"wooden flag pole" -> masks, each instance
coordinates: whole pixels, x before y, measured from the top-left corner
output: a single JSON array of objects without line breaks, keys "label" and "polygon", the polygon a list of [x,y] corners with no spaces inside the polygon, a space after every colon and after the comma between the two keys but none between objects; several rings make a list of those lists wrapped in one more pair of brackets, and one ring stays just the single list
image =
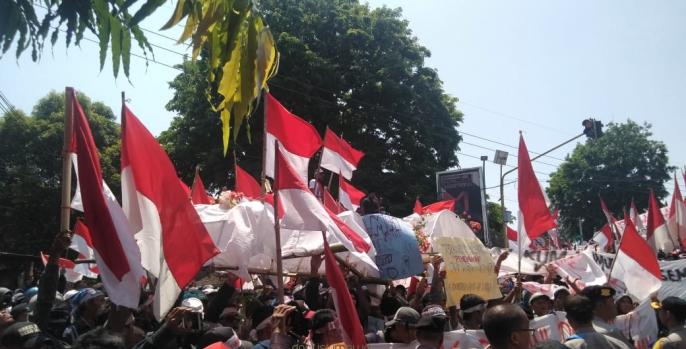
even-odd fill
[{"label": "wooden flag pole", "polygon": [[279,151],[278,144],[278,140],[274,140],[274,145],[275,152],[274,163],[275,184],[273,188],[274,198],[274,229],[275,233],[276,255],[277,290],[277,304],[282,304],[284,300],[284,293],[282,257],[280,229],[279,214],[279,189],[277,184],[276,186],[276,180],[279,176],[278,165]]},{"label": "wooden flag pole", "polygon": [[73,99],[75,96],[73,87],[65,87],[65,105],[64,128],[64,135],[62,167],[61,199],[60,218],[60,233],[70,230],[71,198],[71,181],[72,175],[71,152],[71,148],[73,133]]},{"label": "wooden flag pole", "polygon": [[[267,107],[266,92],[263,88],[262,93],[263,117],[263,140],[262,159],[262,163],[261,180],[260,184],[262,191],[262,198],[267,193],[266,182],[266,161],[267,161],[266,157],[267,137]],[[275,154],[275,160],[276,158],[276,152]],[[277,151],[275,148],[275,152]],[[235,156],[234,159],[235,162]]]}]

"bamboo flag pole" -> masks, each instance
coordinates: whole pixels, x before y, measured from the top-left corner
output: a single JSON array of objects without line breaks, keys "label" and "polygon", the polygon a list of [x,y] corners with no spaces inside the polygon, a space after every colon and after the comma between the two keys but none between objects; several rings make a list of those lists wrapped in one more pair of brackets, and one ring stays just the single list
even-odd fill
[{"label": "bamboo flag pole", "polygon": [[[274,229],[275,233],[276,255],[277,290],[277,304],[282,304],[284,300],[284,287],[282,273],[283,275],[282,257],[279,215],[279,189],[275,182],[275,184],[273,188],[274,198]],[[279,151],[278,144],[278,140],[274,140],[274,147],[275,152],[274,161],[274,177],[275,181],[279,176],[278,165]]]},{"label": "bamboo flag pole", "polygon": [[266,167],[267,161],[266,157],[267,141],[267,117],[268,113],[267,108],[268,108],[266,96],[267,91],[263,88],[262,93],[263,117],[263,139],[262,160],[261,183],[260,183],[262,191],[262,198],[267,193],[266,182]]},{"label": "bamboo flag pole", "polygon": [[71,201],[71,181],[72,175],[71,152],[71,148],[73,132],[73,99],[75,96],[73,87],[65,87],[65,105],[64,128],[64,135],[62,167],[61,199],[60,220],[60,232],[68,231],[70,227]]}]

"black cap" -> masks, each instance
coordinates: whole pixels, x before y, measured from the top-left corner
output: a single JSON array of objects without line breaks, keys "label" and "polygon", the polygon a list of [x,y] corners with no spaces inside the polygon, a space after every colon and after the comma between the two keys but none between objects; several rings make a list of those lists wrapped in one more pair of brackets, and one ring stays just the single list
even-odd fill
[{"label": "black cap", "polygon": [[443,332],[447,319],[447,315],[444,310],[440,306],[434,305],[429,306],[425,307],[418,322],[413,326],[417,329],[425,330],[435,332]]},{"label": "black cap", "polygon": [[686,318],[686,300],[682,299],[678,297],[671,296],[667,297],[660,302],[654,302],[650,305],[655,309],[660,309],[671,312],[676,318],[682,320]]},{"label": "black cap", "polygon": [[615,290],[610,287],[606,286],[591,286],[584,288],[580,293],[585,296],[595,303],[599,301],[603,300],[607,298],[611,298],[616,294]]},{"label": "black cap", "polygon": [[35,323],[29,322],[18,322],[6,328],[0,340],[0,344],[5,347],[35,348],[39,342],[41,333],[39,328]]},{"label": "black cap", "polygon": [[11,316],[16,319],[16,317],[27,312],[28,312],[28,306],[26,303],[22,303],[12,307],[12,308],[10,312]]}]

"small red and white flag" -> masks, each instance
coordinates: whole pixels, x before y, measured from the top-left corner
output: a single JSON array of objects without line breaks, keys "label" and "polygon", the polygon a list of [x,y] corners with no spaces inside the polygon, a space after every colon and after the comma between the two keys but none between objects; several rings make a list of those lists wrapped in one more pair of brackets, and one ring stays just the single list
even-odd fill
[{"label": "small red and white flag", "polygon": [[76,97],[75,93],[71,90],[73,117],[73,135],[75,142],[75,152],[77,156],[79,186],[85,219],[91,233],[91,240],[95,259],[105,288],[112,303],[132,309],[137,309],[140,296],[140,280],[145,275],[141,263],[140,251],[134,239],[131,227],[121,207],[114,197],[109,195],[104,188],[99,158],[87,119]]},{"label": "small red and white flag", "polygon": [[649,202],[646,231],[646,239],[648,243],[656,253],[660,250],[666,253],[671,253],[678,245],[672,238],[669,232],[668,227],[656,199],[653,191],[651,189],[649,196]]},{"label": "small red and white flag", "polygon": [[640,235],[645,238],[646,234],[646,229],[633,199],[632,200],[630,206],[630,210],[629,215],[635,226]]},{"label": "small red and white flag", "polygon": [[333,197],[329,192],[328,190],[323,190],[323,203],[326,208],[330,211],[337,215],[345,210],[341,208],[341,206]]},{"label": "small red and white flag", "polygon": [[338,317],[340,324],[341,333],[344,341],[348,347],[357,349],[366,347],[366,341],[359,317],[346,283],[342,273],[326,239],[324,239],[324,250],[326,277],[332,294],[332,298]]},{"label": "small red and white flag", "polygon": [[662,276],[657,258],[652,249],[644,239],[640,237],[632,221],[627,219],[622,240],[619,247],[610,277],[610,283],[618,289],[623,290],[627,293],[637,298],[639,302],[649,298],[652,293],[660,289],[662,282]]},{"label": "small red and white flag", "polygon": [[601,196],[599,197],[601,208],[602,211],[605,216],[608,223],[608,226],[614,235],[619,239],[621,239],[622,233],[617,224],[617,220],[609,210]]},{"label": "small red and white flag", "polygon": [[440,201],[427,205],[422,208],[422,214],[438,213],[444,210],[450,211],[454,213],[456,200],[454,199],[450,199],[448,200]]},{"label": "small red and white flag", "polygon": [[202,180],[198,172],[196,172],[195,175],[191,191],[191,199],[192,203],[197,205],[200,204],[210,205],[215,203],[215,200],[211,196],[207,195],[207,193]]},{"label": "small red and white flag", "polygon": [[[78,219],[74,227],[74,233],[69,248],[75,251],[79,254],[77,259],[84,260],[92,260],[96,258],[93,250],[93,245],[90,231],[83,221]],[[83,263],[75,264],[74,272],[89,278],[97,278],[98,274],[98,269],[96,264]]]},{"label": "small red and white flag", "polygon": [[592,240],[596,242],[599,248],[606,251],[610,250],[614,245],[614,241],[613,234],[609,225],[606,223],[595,235]]},{"label": "small red and white flag", "polygon": [[235,191],[242,193],[249,199],[257,199],[262,196],[262,191],[258,181],[253,178],[249,173],[240,167],[236,163],[235,170]]},{"label": "small red and white flag", "polygon": [[534,240],[549,230],[556,227],[555,221],[550,212],[547,205],[541,188],[535,174],[532,166],[527,148],[522,135],[520,136],[518,155],[518,199],[520,214],[523,221],[522,225],[531,240]]},{"label": "small red and white flag", "polygon": [[277,151],[277,164],[275,183],[275,187],[278,192],[279,205],[285,214],[281,222],[282,227],[295,230],[328,231],[344,246],[351,252],[359,252],[365,256],[371,248],[371,244],[349,227],[338,217],[332,212],[326,209],[322,204],[307,187],[287,160],[281,151]]},{"label": "small red and white flag", "polygon": [[362,199],[367,195],[353,186],[340,176],[339,177],[339,201],[342,207],[346,209],[354,212],[360,207]]},{"label": "small red and white flag", "polygon": [[321,146],[321,138],[314,126],[285,109],[271,94],[267,93],[265,95],[266,119],[266,129],[265,174],[268,176],[274,178],[274,158],[275,154],[274,141],[278,139],[282,152],[292,165],[298,175],[306,182],[308,178],[308,166],[310,158],[318,151]]},{"label": "small red and white flag", "polygon": [[320,166],[329,170],[335,173],[339,173],[343,177],[349,180],[352,178],[353,171],[357,169],[359,162],[364,155],[364,153],[354,148],[343,139],[337,136],[327,127],[324,140]]},{"label": "small red and white flag", "polygon": [[135,237],[141,249],[142,264],[157,280],[153,306],[153,312],[157,319],[162,319],[175,303],[181,291],[195,276],[204,263],[219,252],[179,182],[174,166],[163,149],[140,121],[124,104],[122,110],[122,148],[121,152],[122,186],[124,209],[136,233]]},{"label": "small red and white flag", "polygon": [[671,238],[675,241],[675,246],[680,246],[680,241],[682,245],[686,240],[685,235],[686,237],[686,210],[677,179],[675,174],[674,179],[674,190],[670,207],[669,214],[668,226]]}]

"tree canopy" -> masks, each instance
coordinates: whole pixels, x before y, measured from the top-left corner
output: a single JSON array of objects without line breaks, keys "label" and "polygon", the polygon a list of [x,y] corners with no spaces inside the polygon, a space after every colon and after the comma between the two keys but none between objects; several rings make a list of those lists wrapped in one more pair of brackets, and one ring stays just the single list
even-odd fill
[{"label": "tree canopy", "polygon": [[659,200],[667,195],[664,185],[670,178],[670,171],[674,169],[668,165],[667,149],[664,143],[651,139],[650,124],[640,125],[628,119],[625,123],[610,123],[602,137],[577,146],[572,153],[551,176],[547,193],[553,205],[559,208],[560,212],[559,222],[568,236],[578,239],[578,219],[583,218],[584,239],[590,238],[592,234],[605,224],[606,220],[601,210],[599,197],[601,197],[616,217],[623,217],[623,208],[628,211],[630,202],[634,200],[638,210],[643,212],[648,206],[648,198],[649,190],[653,190]]},{"label": "tree canopy", "polygon": [[[0,208],[0,245],[4,251],[34,254],[47,248],[59,229],[59,220],[64,119],[64,93],[51,92],[36,103],[30,116],[16,109],[3,115],[0,119]],[[119,140],[120,128],[111,109],[100,102],[92,102],[86,95],[78,94],[78,99],[87,115],[96,145],[100,153],[103,177],[115,193],[120,193],[119,168]]]},{"label": "tree canopy", "polygon": [[[456,129],[463,115],[456,107],[457,99],[446,94],[436,71],[424,65],[430,54],[412,34],[399,9],[380,8],[372,9],[355,1],[335,1],[319,0],[287,1],[265,0],[260,3],[280,51],[279,73],[269,81],[270,92],[289,110],[315,125],[322,135],[327,126],[366,154],[353,178],[353,184],[362,189],[381,193],[386,199],[386,208],[393,214],[408,213],[417,195],[427,202],[435,198],[435,172],[456,166],[459,135]],[[227,184],[227,172],[233,168],[232,159],[220,159],[221,149],[216,147],[216,118],[204,119],[209,115],[217,116],[203,96],[202,77],[208,68],[207,51],[199,64],[184,63],[184,71],[169,85],[176,91],[167,108],[180,114],[160,138],[182,175],[197,164],[204,166],[203,176],[208,186],[216,188]],[[260,169],[263,127],[261,118],[252,118],[234,144],[238,163],[257,177]],[[311,167],[317,166],[314,159]]]}]

